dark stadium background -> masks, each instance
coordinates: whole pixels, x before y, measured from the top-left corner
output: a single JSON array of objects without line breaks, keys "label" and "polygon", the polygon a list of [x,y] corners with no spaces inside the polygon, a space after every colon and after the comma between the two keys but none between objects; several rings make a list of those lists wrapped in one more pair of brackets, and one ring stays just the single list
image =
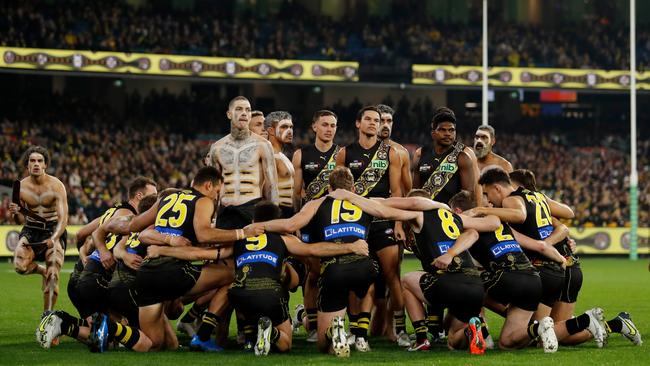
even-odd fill
[{"label": "dark stadium background", "polygon": [[[53,156],[49,172],[61,178],[68,188],[71,222],[79,225],[91,220],[123,195],[129,178],[137,174],[151,175],[162,186],[186,186],[210,143],[229,131],[225,108],[231,97],[242,94],[250,98],[254,109],[265,111],[288,110],[294,117],[297,147],[310,141],[309,125],[312,112],[327,107],[340,115],[336,142],[346,144],[354,139],[354,115],[361,106],[382,102],[396,108],[394,138],[412,150],[429,141],[429,122],[435,107],[448,106],[457,112],[459,137],[468,145],[481,120],[481,90],[478,86],[414,85],[411,81],[411,64],[425,64],[478,66],[481,62],[481,1],[325,1],[242,1],[175,0],[161,1],[27,1],[0,1],[0,46],[10,48],[67,49],[205,56],[359,62],[358,81],[325,82],[168,76],[141,76],[130,74],[0,68],[0,185],[5,186],[0,203],[0,224],[8,224],[9,187],[14,179],[25,175],[18,158],[29,144],[47,145]],[[515,167],[535,170],[541,187],[548,195],[573,205],[577,215],[570,224],[575,228],[629,227],[629,94],[627,90],[491,87],[489,123],[498,131],[495,151],[510,160]],[[629,67],[628,2],[596,1],[490,1],[489,56],[490,66],[514,67],[625,70]],[[650,221],[650,117],[647,110],[650,94],[640,89],[638,97],[639,219],[640,253],[647,253]],[[645,71],[650,64],[650,2],[637,3],[637,70]],[[584,247],[597,245],[596,234],[585,235]],[[619,231],[610,237],[625,238]]]}]

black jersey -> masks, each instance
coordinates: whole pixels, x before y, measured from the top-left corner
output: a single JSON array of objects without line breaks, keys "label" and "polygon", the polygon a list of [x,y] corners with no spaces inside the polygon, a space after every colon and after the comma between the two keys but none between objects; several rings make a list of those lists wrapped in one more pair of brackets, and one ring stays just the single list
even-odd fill
[{"label": "black jersey", "polygon": [[[141,257],[141,258],[145,258],[147,254],[147,246],[141,243],[139,239],[140,232],[132,232],[129,236],[125,244],[125,249],[127,253],[135,254]],[[134,270],[125,265],[123,261],[119,261],[117,265],[119,270],[127,271],[133,274],[135,274]]]},{"label": "black jersey", "polygon": [[[460,235],[463,229],[462,221],[460,217],[449,210],[443,209],[435,209],[423,212],[423,226],[420,232],[415,234],[417,248],[422,266],[425,271],[432,273],[436,273],[439,269],[431,265],[434,259],[446,253],[454,245],[455,241]],[[465,251],[456,255],[446,271],[451,272],[459,272],[466,268],[471,269],[475,268],[468,252]]]},{"label": "black jersey", "polygon": [[196,203],[204,195],[194,189],[189,189],[172,193],[163,198],[160,203],[156,217],[155,226],[155,230],[164,234],[176,236],[182,236],[186,238],[193,244],[198,244],[193,223]]},{"label": "black jersey", "polygon": [[[447,203],[454,195],[462,190],[460,175],[460,170],[458,166],[458,155],[460,150],[454,145],[440,155],[436,154],[433,145],[426,145],[422,147],[420,159],[417,167],[420,179],[420,184],[424,187],[431,177],[431,187],[438,187],[444,184],[444,186],[436,195],[431,198],[439,202]],[[445,180],[444,175],[431,175],[438,172],[443,173],[454,173],[445,184]]]},{"label": "black jersey", "polygon": [[233,249],[233,256],[235,260],[235,287],[251,289],[268,289],[280,286],[283,264],[288,254],[285,243],[281,235],[274,233],[266,233],[258,236],[246,238],[235,242]]},{"label": "black jersey", "polygon": [[321,204],[314,216],[303,231],[302,236],[303,241],[310,243],[315,243],[324,241],[338,243],[351,243],[359,239],[367,240],[370,225],[373,219],[372,216],[364,212],[357,206],[348,201],[336,200],[330,197],[326,197]]},{"label": "black jersey", "polygon": [[[390,165],[389,152],[390,146],[378,140],[374,146],[369,149],[365,149],[357,142],[346,147],[345,156],[345,166],[351,170],[355,181],[355,191],[362,196],[373,197],[381,197],[385,198],[390,197],[390,192],[389,169]],[[368,189],[371,185],[373,189]]]},{"label": "black jersey", "polygon": [[[113,217],[117,210],[122,209],[128,209],[133,215],[137,214],[136,209],[127,202],[121,202],[116,204],[112,207],[106,210],[100,218],[99,224],[101,225]],[[123,235],[109,233],[105,239],[105,244],[107,249],[112,252],[115,246],[123,237]],[[91,254],[88,258],[97,262],[101,262],[99,252],[96,248]]]},{"label": "black jersey", "polygon": [[306,200],[312,200],[320,197],[325,193],[329,177],[329,173],[336,167],[335,154],[339,149],[338,145],[333,145],[328,151],[322,152],[316,148],[315,143],[302,148],[301,164],[302,176],[306,193]]},{"label": "black jersey", "polygon": [[532,269],[532,265],[528,259],[524,254],[520,245],[514,238],[510,227],[506,224],[501,224],[497,231],[479,233],[479,238],[470,249],[470,254],[487,270],[506,269],[504,268],[515,269],[523,269],[528,268]]},{"label": "black jersey", "polygon": [[[512,228],[521,233],[536,240],[544,240],[553,233],[552,219],[549,206],[544,195],[540,192],[530,191],[520,187],[509,195],[511,196],[517,196],[523,199],[526,210],[526,218],[524,222],[520,224],[511,223]],[[539,253],[531,250],[524,249],[525,253],[531,261],[538,260],[546,260],[546,257]]]}]

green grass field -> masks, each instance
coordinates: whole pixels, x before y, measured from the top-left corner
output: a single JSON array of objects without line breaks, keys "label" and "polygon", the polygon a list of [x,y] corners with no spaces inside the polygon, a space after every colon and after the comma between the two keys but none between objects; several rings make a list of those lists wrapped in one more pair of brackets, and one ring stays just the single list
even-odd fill
[{"label": "green grass field", "polygon": [[[332,356],[317,353],[314,345],[305,343],[303,331],[294,338],[294,348],[290,354],[269,356],[265,358],[257,358],[251,354],[244,354],[236,348],[217,354],[192,353],[186,350],[146,354],[138,354],[124,350],[92,355],[85,346],[70,339],[64,339],[59,346],[48,351],[40,348],[35,340],[34,333],[41,313],[40,278],[33,276],[22,277],[14,273],[10,263],[0,263],[0,364],[49,365],[182,365],[212,365],[222,362],[232,365],[287,365],[354,364],[465,365],[530,365],[537,364],[572,365],[582,364],[599,365],[650,365],[650,352],[647,345],[636,347],[618,334],[612,335],[606,348],[598,350],[593,342],[574,347],[561,347],[556,354],[547,355],[540,349],[528,349],[514,352],[490,351],[484,356],[472,356],[465,352],[451,352],[441,345],[431,351],[420,353],[409,353],[385,341],[375,338],[369,339],[373,352],[366,354],[352,352],[350,359],[337,359]],[[641,333],[650,337],[650,293],[648,289],[650,274],[647,269],[647,260],[632,262],[622,259],[585,259],[582,266],[586,278],[576,309],[580,312],[595,306],[604,307],[608,320],[622,310],[629,311]],[[64,268],[68,271],[63,275],[62,294],[57,307],[76,314],[66,295],[65,290],[72,263],[68,262]],[[497,336],[503,321],[493,314],[488,314],[488,321],[493,335]],[[417,269],[417,261],[405,260],[404,272]],[[291,308],[300,301],[299,295],[293,295]],[[181,338],[181,344],[190,342],[187,338]]]}]

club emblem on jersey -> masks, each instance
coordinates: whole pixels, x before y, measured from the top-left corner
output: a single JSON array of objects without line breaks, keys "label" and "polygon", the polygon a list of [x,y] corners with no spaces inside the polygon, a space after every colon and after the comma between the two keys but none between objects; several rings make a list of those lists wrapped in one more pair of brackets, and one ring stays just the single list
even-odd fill
[{"label": "club emblem on jersey", "polygon": [[443,174],[439,172],[435,172],[432,181],[434,187],[439,187],[443,185],[444,181],[442,175]]},{"label": "club emblem on jersey", "polygon": [[349,168],[352,169],[358,169],[362,167],[363,166],[363,162],[355,160],[356,161],[351,162]]},{"label": "club emblem on jersey", "polygon": [[387,152],[385,150],[381,150],[377,152],[377,157],[382,160],[386,160],[388,156],[387,157]]},{"label": "club emblem on jersey", "polygon": [[457,159],[457,155],[452,154],[447,158],[448,162],[453,163],[455,163]]},{"label": "club emblem on jersey", "polygon": [[365,173],[365,177],[367,181],[372,182],[374,182],[376,179],[376,175],[373,171],[369,171]]}]

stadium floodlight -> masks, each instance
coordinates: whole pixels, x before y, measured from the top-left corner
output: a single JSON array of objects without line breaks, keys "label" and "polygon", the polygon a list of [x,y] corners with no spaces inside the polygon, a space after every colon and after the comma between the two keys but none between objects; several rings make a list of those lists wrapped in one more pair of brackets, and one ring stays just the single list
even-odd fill
[{"label": "stadium floodlight", "polygon": [[630,205],[630,249],[629,258],[632,260],[638,260],[638,238],[637,234],[638,228],[638,184],[637,161],[637,140],[636,123],[637,117],[636,94],[636,80],[637,76],[636,65],[636,0],[630,0],[630,130],[630,144],[631,148],[630,155],[630,191],[629,195]]}]

